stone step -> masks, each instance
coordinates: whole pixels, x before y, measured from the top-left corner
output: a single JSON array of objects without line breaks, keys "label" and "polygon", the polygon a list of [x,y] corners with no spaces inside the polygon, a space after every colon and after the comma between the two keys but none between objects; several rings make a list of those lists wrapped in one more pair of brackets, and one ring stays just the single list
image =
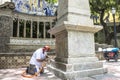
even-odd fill
[{"label": "stone step", "polygon": [[76,80],[81,78],[88,77],[96,75],[103,74],[107,73],[107,69],[105,68],[100,68],[92,69],[77,71],[65,72],[59,69],[49,66],[49,70],[54,72],[55,75],[63,80],[68,80],[66,79],[72,80]]}]

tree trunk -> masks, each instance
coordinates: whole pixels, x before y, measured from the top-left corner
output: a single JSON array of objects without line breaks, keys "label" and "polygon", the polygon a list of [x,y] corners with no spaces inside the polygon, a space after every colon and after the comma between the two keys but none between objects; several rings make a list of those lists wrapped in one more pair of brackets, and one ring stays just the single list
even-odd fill
[{"label": "tree trunk", "polygon": [[104,36],[105,40],[104,42],[106,43],[110,43],[111,41],[110,39],[110,41],[106,38],[109,38],[110,34],[108,30],[109,30],[106,23],[105,24],[103,17],[104,19],[104,15],[105,9],[102,9],[100,15],[100,22],[102,26],[103,24],[103,28],[105,37]]}]

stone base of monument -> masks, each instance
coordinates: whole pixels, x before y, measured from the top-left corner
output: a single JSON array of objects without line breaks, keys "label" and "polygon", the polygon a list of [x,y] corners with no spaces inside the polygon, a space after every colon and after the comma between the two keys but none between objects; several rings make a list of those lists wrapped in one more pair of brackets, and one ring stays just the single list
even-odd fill
[{"label": "stone base of monument", "polygon": [[98,58],[94,57],[85,57],[87,58],[82,57],[84,58],[80,58],[76,59],[78,60],[77,64],[76,61],[74,64],[74,60],[72,60],[74,58],[72,58],[70,64],[60,62],[52,60],[51,63],[52,64],[48,66],[48,69],[55,74],[55,75],[63,80],[79,80],[80,78],[89,77],[96,75],[103,74],[107,73],[107,69],[105,68],[103,68],[103,63],[99,61],[95,60]]},{"label": "stone base of monument", "polygon": [[[99,61],[97,57],[95,55],[94,46],[94,36],[93,32],[99,28],[97,27],[98,28],[83,26],[77,26],[69,24],[64,24],[63,26],[59,27],[55,27],[53,31],[53,32],[58,31],[55,35],[56,39],[56,50],[55,48],[56,57],[55,59],[51,61],[51,65],[48,66],[49,70],[53,71],[55,75],[63,80],[79,80],[79,78],[89,77],[92,76],[106,73],[108,71],[104,68],[103,67],[103,63]],[[59,31],[60,30],[62,31]]]},{"label": "stone base of monument", "polygon": [[59,0],[59,5],[58,9],[57,22],[55,26],[55,27],[48,31],[52,34],[55,35],[55,51],[56,57],[55,59],[51,61],[51,65],[48,66],[49,70],[53,71],[55,75],[63,80],[80,80],[80,78],[89,77],[100,74],[103,74],[107,72],[108,71],[104,68],[103,67],[103,63],[99,61],[97,57],[95,57],[95,47],[94,33],[95,33],[102,29],[102,26],[97,26],[93,25],[93,21],[90,18],[90,13],[89,0]]}]

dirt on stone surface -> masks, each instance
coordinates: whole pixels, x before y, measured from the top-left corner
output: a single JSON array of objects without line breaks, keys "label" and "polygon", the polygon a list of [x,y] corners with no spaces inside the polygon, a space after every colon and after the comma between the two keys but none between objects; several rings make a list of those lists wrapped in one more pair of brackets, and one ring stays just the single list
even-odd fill
[{"label": "dirt on stone surface", "polygon": [[[45,68],[45,72],[42,74],[36,77],[30,78],[26,78],[22,76],[21,77],[22,72],[27,68],[19,68],[17,69],[0,69],[0,80],[62,80],[58,78],[54,75],[54,74],[50,72],[46,69]],[[117,61],[119,62],[114,62],[116,61],[112,60],[108,62],[104,60],[103,61],[103,67],[107,68],[108,69],[108,73],[99,75],[96,75],[91,77],[87,77],[79,79],[80,80],[120,80],[120,60]]]}]

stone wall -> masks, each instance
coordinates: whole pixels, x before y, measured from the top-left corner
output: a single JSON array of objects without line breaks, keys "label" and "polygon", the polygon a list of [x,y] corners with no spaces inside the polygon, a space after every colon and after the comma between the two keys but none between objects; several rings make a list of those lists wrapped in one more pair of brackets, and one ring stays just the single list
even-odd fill
[{"label": "stone wall", "polygon": [[[30,15],[22,13],[19,13],[14,11],[15,6],[14,3],[10,2],[6,2],[5,4],[1,5],[0,6],[0,52],[3,52],[8,53],[6,52],[21,51],[19,52],[24,51],[32,51],[38,48],[39,47],[44,46],[43,44],[51,45],[51,43],[52,41],[50,39],[46,40],[48,39],[44,39],[45,37],[43,39],[39,40],[41,39],[37,40],[39,39],[32,39],[30,38],[25,40],[24,37],[22,40],[22,38],[18,36],[19,37],[12,39],[14,38],[10,38],[13,37],[13,23],[14,19],[33,21],[34,23],[34,21],[39,22],[51,22],[52,25],[52,21],[53,23],[55,19],[56,21],[56,16],[46,16],[48,17],[44,16]],[[50,44],[47,43],[49,43],[50,41]],[[19,29],[18,27],[17,29]],[[41,43],[38,43],[39,42]]]},{"label": "stone wall", "polygon": [[46,45],[49,45],[51,48],[52,49],[56,48],[55,47],[55,39],[42,39],[36,38],[38,39],[34,38],[19,38],[15,37],[17,38],[13,37],[10,37],[10,43],[7,44],[8,48],[9,48],[9,52],[30,52],[35,50]]},{"label": "stone wall", "polygon": [[30,60],[32,54],[31,54],[25,53],[27,54],[19,53],[14,54],[16,53],[5,53],[7,54],[3,53],[3,55],[1,52],[0,57],[0,69],[13,68],[19,68],[27,66],[29,63],[28,61]]},{"label": "stone wall", "polygon": [[98,48],[102,48],[102,49],[110,47],[113,47],[113,45],[103,44],[95,43],[95,51],[98,51]]},{"label": "stone wall", "polygon": [[13,21],[11,17],[7,16],[0,16],[0,52],[6,52],[8,49],[8,47],[6,47],[6,44],[10,42],[10,39],[9,38],[12,34],[12,30],[11,30],[13,26],[12,25],[13,22],[11,21]]},{"label": "stone wall", "polygon": [[[0,69],[14,68],[26,68],[29,64],[30,59],[32,55],[32,52],[28,52],[30,53],[1,53],[0,56]],[[53,59],[55,54],[53,53],[48,53],[48,56]]]}]

